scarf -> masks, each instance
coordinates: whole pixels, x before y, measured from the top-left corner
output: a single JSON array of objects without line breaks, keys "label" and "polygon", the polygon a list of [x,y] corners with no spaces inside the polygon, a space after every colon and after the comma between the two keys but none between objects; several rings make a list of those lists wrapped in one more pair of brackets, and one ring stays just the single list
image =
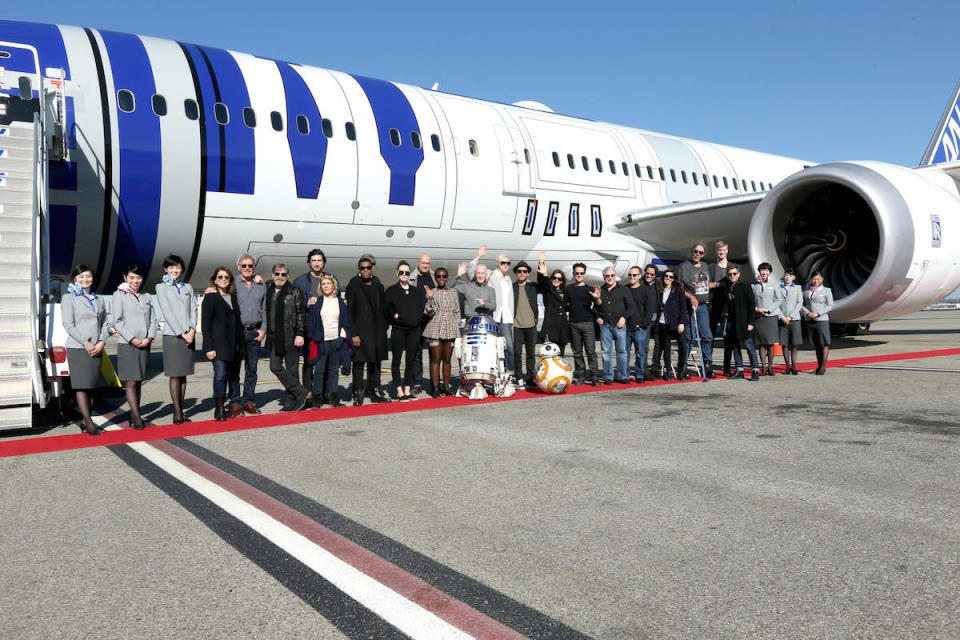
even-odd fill
[{"label": "scarf", "polygon": [[93,309],[96,311],[96,305],[94,301],[97,299],[96,294],[92,292],[89,288],[85,288],[76,283],[72,283],[68,285],[68,292],[73,293],[74,296],[84,296],[88,301]]},{"label": "scarf", "polygon": [[168,274],[165,274],[162,279],[165,284],[175,286],[179,295],[184,284],[181,280],[175,279]]},{"label": "scarf", "polygon": [[139,301],[140,298],[140,293],[133,290],[131,286],[128,283],[124,282],[118,285],[117,291],[129,294],[136,296]]}]

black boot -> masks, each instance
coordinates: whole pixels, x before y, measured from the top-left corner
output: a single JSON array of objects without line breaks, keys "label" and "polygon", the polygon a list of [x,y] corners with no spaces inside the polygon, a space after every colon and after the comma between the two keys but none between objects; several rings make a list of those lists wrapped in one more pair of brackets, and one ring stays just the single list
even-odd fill
[{"label": "black boot", "polygon": [[704,373],[706,378],[714,378],[715,374],[712,368],[712,362],[706,361],[704,367],[705,371]]},{"label": "black boot", "polygon": [[332,407],[338,407],[343,406],[335,392],[327,393],[327,403]]},{"label": "black boot", "polygon": [[361,388],[357,387],[353,389],[353,406],[361,406],[363,403],[363,392]]},{"label": "black boot", "polygon": [[215,416],[214,414],[215,421],[226,421],[227,419],[226,413],[224,405],[224,397],[216,397],[215,400]]}]

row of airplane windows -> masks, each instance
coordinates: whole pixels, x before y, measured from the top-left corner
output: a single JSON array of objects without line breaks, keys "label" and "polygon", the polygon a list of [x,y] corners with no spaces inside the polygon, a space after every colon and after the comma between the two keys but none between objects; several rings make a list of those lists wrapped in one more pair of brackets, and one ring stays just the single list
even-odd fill
[{"label": "row of airplane windows", "polygon": [[[759,182],[752,180],[748,183],[747,178],[740,181],[735,177],[729,180],[726,176],[719,176],[712,174],[712,182],[714,187],[719,188],[721,181],[724,189],[729,189],[731,181],[734,190],[751,191],[755,192],[768,190],[772,188],[772,183]],[[673,169],[655,168],[649,165],[644,168],[635,163],[633,167],[636,178],[642,178],[644,173],[652,180],[658,177],[660,181],[666,181],[668,171],[670,179],[674,183],[678,182],[677,170]],[[688,172],[682,169],[679,173],[680,179],[684,184],[700,185],[702,180],[703,186],[710,186],[710,176],[706,173]],[[567,152],[566,157],[568,167],[572,170],[576,168],[575,156]],[[583,170],[590,171],[590,162],[586,155],[581,155],[580,159]],[[608,164],[610,174],[617,175],[617,165],[615,161],[609,159]],[[560,154],[554,150],[552,154],[553,164],[557,167],[561,166]],[[601,174],[604,170],[604,162],[599,158],[595,158],[596,171]],[[621,168],[623,175],[630,176],[630,171],[627,162],[621,162]],[[525,149],[526,160],[529,165],[529,152]]]},{"label": "row of airplane windows", "polygon": [[[134,94],[130,90],[122,89],[117,92],[118,108],[125,113],[133,113],[137,107]],[[648,178],[666,181],[668,171],[671,182],[678,182],[677,170],[673,169],[655,168],[647,164],[645,171]],[[694,185],[699,185],[710,186],[709,174],[680,170],[679,179],[687,185],[691,180]],[[217,101],[214,105],[214,116],[218,124],[227,125],[231,121],[228,105]],[[166,116],[168,112],[166,97],[156,93],[151,100],[152,111],[158,116]],[[741,190],[741,183],[735,177],[730,180],[725,176],[718,177],[715,173],[712,177],[713,186],[719,189],[721,181],[724,189],[729,189],[731,180],[734,190]],[[191,120],[199,120],[200,112],[197,102],[187,98],[184,102],[184,115]],[[772,184],[760,181],[758,190],[757,182],[752,180],[748,184],[746,178],[742,182],[742,191],[764,191],[772,188]],[[242,111],[243,123],[250,128],[255,128],[257,124],[256,113],[252,107],[244,107]],[[304,115],[296,115],[297,131],[304,136],[311,133],[310,120]],[[270,111],[271,127],[278,132],[283,131],[283,115],[277,111]],[[321,118],[321,131],[325,137],[331,138],[335,135],[331,119]],[[402,144],[402,136],[398,129],[390,128],[389,134],[392,145],[399,148]],[[356,129],[354,123],[347,121],[344,126],[347,140],[356,141]],[[420,132],[410,131],[410,144],[416,149],[423,148]],[[476,140],[470,139],[467,145],[472,156],[479,157],[479,146]],[[431,134],[430,138],[433,151],[441,151],[440,137],[436,134]],[[568,153],[565,158],[570,169],[576,169],[575,155]],[[584,154],[580,159],[583,170],[590,171],[590,160]],[[643,178],[643,168],[638,164],[633,164],[634,172],[637,178]],[[555,167],[561,167],[560,153],[553,151],[552,157]],[[599,158],[595,158],[596,172],[604,172],[604,162]],[[617,174],[617,163],[609,159],[608,166],[611,174]],[[524,148],[524,158],[527,165],[531,164],[531,155],[529,149]],[[629,166],[626,162],[621,162],[622,174],[630,176]]]}]

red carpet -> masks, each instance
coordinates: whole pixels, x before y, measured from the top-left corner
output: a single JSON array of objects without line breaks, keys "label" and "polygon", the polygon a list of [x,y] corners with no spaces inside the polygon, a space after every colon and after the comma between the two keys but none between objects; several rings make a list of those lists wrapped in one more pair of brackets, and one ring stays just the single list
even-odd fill
[{"label": "red carpet", "polygon": [[[137,442],[167,439],[331,420],[428,410],[494,402],[506,402],[547,397],[543,393],[522,391],[510,398],[489,398],[479,403],[465,398],[452,397],[437,399],[428,398],[411,402],[382,404],[366,404],[360,407],[346,406],[339,408],[314,409],[297,412],[267,414],[228,419],[225,423],[209,420],[178,425],[173,424],[151,427],[141,431],[126,428],[121,430],[104,432],[96,437],[81,433],[67,435],[0,441],[0,457],[6,457]],[[830,360],[828,368],[912,359],[960,355],[960,349],[936,350]],[[686,384],[692,382],[701,382],[700,377],[685,381],[649,382],[642,386],[634,384],[593,387],[580,386],[567,391],[566,395],[620,390],[628,388],[639,389],[668,384]],[[798,370],[813,370],[815,363],[798,364]],[[783,365],[774,368],[782,371]]]}]

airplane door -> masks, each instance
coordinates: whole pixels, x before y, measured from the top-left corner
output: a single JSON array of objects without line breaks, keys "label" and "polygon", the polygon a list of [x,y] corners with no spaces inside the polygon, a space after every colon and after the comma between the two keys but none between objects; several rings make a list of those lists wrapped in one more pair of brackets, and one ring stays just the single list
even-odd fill
[{"label": "airplane door", "polygon": [[[0,112],[0,123],[8,123],[13,120],[24,121],[33,121],[33,114],[37,111],[39,102],[34,100],[33,91],[43,91],[38,55],[36,49],[29,45],[0,41],[0,96],[4,108]],[[11,96],[21,96],[21,92],[29,92],[27,96],[19,100]]]},{"label": "airplane door", "polygon": [[536,197],[530,186],[530,171],[523,152],[524,146],[522,134],[518,128],[499,125],[495,125],[494,130],[501,153],[502,161],[503,195],[527,198]]}]

